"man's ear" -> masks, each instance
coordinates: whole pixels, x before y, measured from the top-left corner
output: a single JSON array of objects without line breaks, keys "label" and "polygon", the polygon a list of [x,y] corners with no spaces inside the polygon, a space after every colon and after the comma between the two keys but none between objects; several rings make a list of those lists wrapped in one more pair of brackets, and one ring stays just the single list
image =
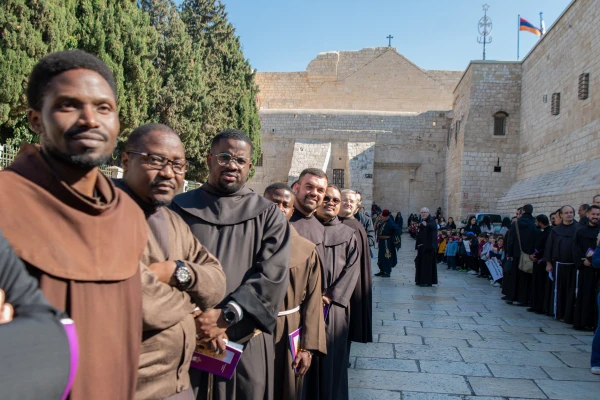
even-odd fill
[{"label": "man's ear", "polygon": [[128,164],[130,160],[129,154],[125,151],[121,153],[121,165],[124,171],[125,172],[126,172],[128,168]]},{"label": "man's ear", "polygon": [[41,120],[41,111],[38,111],[31,108],[29,108],[27,114],[28,122],[31,130],[35,133],[41,136],[43,133],[43,126]]}]

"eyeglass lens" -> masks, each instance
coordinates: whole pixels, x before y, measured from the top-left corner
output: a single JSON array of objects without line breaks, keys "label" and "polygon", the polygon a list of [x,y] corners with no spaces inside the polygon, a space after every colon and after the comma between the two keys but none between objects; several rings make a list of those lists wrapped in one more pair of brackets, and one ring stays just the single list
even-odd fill
[{"label": "eyeglass lens", "polygon": [[335,204],[339,204],[341,200],[338,198],[333,198],[329,196],[324,196],[323,200],[327,203],[329,202],[333,202]]}]

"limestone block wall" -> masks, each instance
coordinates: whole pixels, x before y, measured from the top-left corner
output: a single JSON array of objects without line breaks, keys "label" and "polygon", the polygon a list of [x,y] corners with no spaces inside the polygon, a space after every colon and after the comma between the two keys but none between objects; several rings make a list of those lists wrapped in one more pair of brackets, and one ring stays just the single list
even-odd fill
[{"label": "limestone block wall", "polygon": [[600,193],[600,159],[578,163],[577,165],[539,175],[521,180],[512,186],[508,192],[498,201],[498,211],[505,213],[511,213],[518,208],[528,203],[533,205],[535,214],[543,213],[547,215],[564,205],[571,205],[577,210],[578,206],[585,203],[591,204],[595,195]]},{"label": "limestone block wall", "polygon": [[309,64],[306,72],[290,73],[257,73],[256,81],[260,89],[259,101],[261,109],[284,109],[357,110],[423,112],[430,110],[449,110],[452,103],[452,91],[462,73],[458,71],[430,71],[422,70],[400,54],[392,47],[384,47],[350,51],[321,53]]},{"label": "limestone block wall", "polygon": [[[525,179],[552,171],[556,171],[599,158],[600,106],[600,32],[597,28],[600,23],[600,0],[578,0],[573,2],[561,17],[523,61],[522,92],[521,105],[522,103],[521,152],[518,173],[518,179]],[[589,73],[589,97],[584,100],[578,99],[578,80],[581,73]],[[551,115],[551,99],[553,93],[560,93],[560,115]]]},{"label": "limestone block wall", "polygon": [[[423,206],[435,208],[442,206],[445,160],[447,121],[447,112],[407,113],[310,110],[262,110],[263,155],[265,175],[263,181],[287,180],[287,171],[273,170],[267,166],[267,160],[293,153],[295,140],[309,140],[331,143],[331,157],[328,172],[339,166],[346,170],[345,180],[350,183],[344,186],[363,191],[366,206],[373,200],[383,207],[401,211],[407,215]],[[368,197],[370,180],[373,197]],[[368,173],[373,173],[373,178],[365,178]],[[281,154],[272,154],[275,150]]]},{"label": "limestone block wall", "polygon": [[332,149],[331,143],[313,140],[299,139],[295,143],[292,158],[291,167],[288,174],[288,184],[291,185],[296,181],[303,170],[307,168],[318,168],[325,171],[328,165],[329,166]]},{"label": "limestone block wall", "polygon": [[[454,132],[450,142],[447,168],[452,171],[447,184],[448,206],[447,215],[457,219],[464,219],[471,213],[482,211],[495,211],[497,201],[510,187],[516,180],[520,125],[521,63],[512,62],[473,61],[455,92],[456,97],[453,122]],[[505,136],[494,136],[494,115],[501,111],[507,113]],[[501,172],[494,172],[494,166],[501,166]],[[456,133],[457,121],[460,121],[460,132]]]}]

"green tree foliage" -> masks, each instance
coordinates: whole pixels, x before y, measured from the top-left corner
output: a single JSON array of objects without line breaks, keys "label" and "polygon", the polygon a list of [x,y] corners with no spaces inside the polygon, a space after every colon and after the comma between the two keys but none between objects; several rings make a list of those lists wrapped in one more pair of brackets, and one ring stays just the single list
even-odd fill
[{"label": "green tree foliage", "polygon": [[220,0],[184,0],[179,10],[172,0],[3,0],[0,10],[0,73],[4,80],[0,88],[0,143],[18,144],[22,141],[36,141],[36,137],[28,130],[26,120],[26,100],[24,94],[28,75],[37,61],[49,52],[77,48],[93,53],[105,61],[116,77],[122,142],[134,128],[146,122],[161,122],[170,126],[181,135],[188,157],[196,162],[187,179],[204,179],[207,174],[204,160],[209,150],[210,142],[216,133],[227,128],[240,128],[250,136],[255,146],[254,161],[260,154],[260,120],[255,99],[259,91],[254,82],[254,72],[244,57],[240,42]]},{"label": "green tree foliage", "polygon": [[[258,90],[254,82],[254,73],[248,61],[244,57],[239,39],[235,34],[235,29],[227,20],[227,14],[221,0],[184,0],[181,7],[181,15],[184,22],[195,46],[199,47],[202,57],[206,94],[203,106],[203,129],[208,142],[220,131],[226,128],[235,128],[244,130],[251,138],[255,147],[253,162],[259,157],[261,151],[260,134],[260,121],[255,100]],[[205,153],[209,150],[205,145]]]}]

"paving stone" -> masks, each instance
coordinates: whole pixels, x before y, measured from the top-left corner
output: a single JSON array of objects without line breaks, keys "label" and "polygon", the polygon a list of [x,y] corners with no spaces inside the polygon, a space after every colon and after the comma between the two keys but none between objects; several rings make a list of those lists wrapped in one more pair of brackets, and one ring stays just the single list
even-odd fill
[{"label": "paving stone", "polygon": [[[413,321],[423,322],[424,321],[431,321],[435,320],[433,315],[415,314],[409,313],[411,314],[397,314],[395,318],[391,318],[396,320]],[[389,318],[387,318],[387,320],[392,320]],[[426,311],[428,310],[424,310],[422,311]]]},{"label": "paving stone", "polygon": [[542,367],[547,374],[554,380],[567,381],[587,381],[600,382],[600,375],[591,374],[589,366],[585,368],[572,368],[564,366],[562,367]]},{"label": "paving stone", "polygon": [[456,362],[423,361],[420,362],[421,371],[429,373],[440,373],[467,376],[492,376],[485,364],[474,363]]},{"label": "paving stone", "polygon": [[[575,347],[576,345],[563,344],[545,343],[522,343],[527,349],[535,351],[558,351],[556,350],[565,351],[572,351],[579,352],[580,350]],[[587,345],[581,345],[584,346],[590,347]]]},{"label": "paving stone", "polygon": [[522,366],[506,365],[499,365],[489,364],[488,366],[492,373],[494,377],[503,378],[537,379],[549,379],[549,377],[544,371],[541,367]]},{"label": "paving stone", "polygon": [[469,311],[445,311],[447,312],[449,316],[469,317],[481,317],[480,313]]},{"label": "paving stone", "polygon": [[398,344],[394,344],[396,354],[396,358],[401,359],[426,360],[453,361],[462,361],[462,359],[456,348],[440,346],[422,345]]},{"label": "paving stone", "polygon": [[350,369],[348,372],[349,376],[349,386],[370,389],[395,390],[418,392],[452,394],[471,394],[471,391],[463,377],[454,375],[404,372],[388,371]]},{"label": "paving stone", "polygon": [[463,330],[478,331],[490,331],[503,332],[501,326],[495,325],[489,325],[467,324],[462,324],[461,322],[460,326]]},{"label": "paving stone", "polygon": [[[555,357],[552,353],[545,352],[523,351],[487,349],[470,348],[457,348],[465,362],[476,362],[490,364],[517,365],[528,366],[559,366],[563,365],[561,361]],[[579,354],[577,353],[564,353],[567,354]]]},{"label": "paving stone", "polygon": [[471,347],[483,349],[489,349],[512,350],[526,350],[525,346],[519,342],[506,342],[495,340],[482,340],[478,341],[474,340],[467,340]]},{"label": "paving stone", "polygon": [[401,400],[401,392],[397,392],[391,391],[368,389],[356,388],[349,388],[349,399],[352,400]]},{"label": "paving stone", "polygon": [[548,327],[543,321],[539,320],[528,319],[520,318],[503,318],[507,325],[514,326],[529,327],[542,328],[546,328]]},{"label": "paving stone", "polygon": [[469,377],[468,380],[476,395],[511,397],[525,397],[533,399],[544,399],[547,397],[534,382],[530,380],[518,379],[490,378],[486,377]]},{"label": "paving stone", "polygon": [[[585,344],[581,345],[570,345],[574,348],[575,348],[580,351],[588,353],[591,353],[591,345]],[[564,349],[562,348],[560,349],[564,351]]]},{"label": "paving stone", "polygon": [[[467,400],[504,400],[506,399],[502,397],[498,397],[480,396],[465,396],[464,399]],[[518,399],[521,400],[531,400],[529,399]]]},{"label": "paving stone", "polygon": [[528,333],[526,334],[535,333],[542,333],[542,332],[541,328],[532,327],[516,326],[502,325],[501,328],[504,331],[510,333]]},{"label": "paving stone", "polygon": [[[372,328],[373,334],[382,334],[401,335],[405,335],[405,328],[402,326],[392,326],[374,325]],[[417,328],[411,328],[414,329],[419,329]]]},{"label": "paving stone", "polygon": [[417,335],[425,337],[453,338],[464,339],[468,339],[481,340],[481,336],[479,336],[476,332],[468,331],[447,329],[425,328],[406,328],[407,334],[412,335]]},{"label": "paving stone", "polygon": [[593,336],[573,335],[575,338],[586,344],[591,346],[593,340]]},{"label": "paving stone", "polygon": [[577,382],[563,381],[541,380],[536,380],[537,385],[539,386],[550,399],[588,400],[597,400],[600,396],[600,382]]},{"label": "paving stone", "polygon": [[422,336],[404,335],[397,335],[379,334],[379,342],[392,343],[402,343],[419,344],[424,344]]},{"label": "paving stone", "polygon": [[485,325],[506,325],[505,321],[501,318],[495,317],[474,317],[473,320],[474,320],[476,324]]},{"label": "paving stone", "polygon": [[576,334],[580,335],[585,331],[580,331],[574,330],[572,327],[566,326],[563,328],[541,328],[543,332],[549,335],[571,335]]},{"label": "paving stone", "polygon": [[452,347],[469,347],[469,343],[464,339],[460,339],[432,338],[424,338],[424,344],[429,345],[443,346]]},{"label": "paving stone", "polygon": [[444,316],[448,316],[448,312],[443,310],[425,310],[415,309],[409,311],[410,314],[421,315]]},{"label": "paving stone", "polygon": [[473,324],[475,323],[472,317],[464,316],[455,316],[446,315],[442,316],[434,316],[432,322],[440,323],[467,324]]},{"label": "paving stone", "polygon": [[385,343],[352,343],[351,349],[350,356],[361,357],[393,358],[394,356],[393,344]]},{"label": "paving stone", "polygon": [[462,396],[445,394],[431,393],[408,392],[404,391],[406,392],[402,392],[402,400],[460,400]]},{"label": "paving stone", "polygon": [[564,352],[553,352],[554,356],[555,355],[566,364],[571,367],[580,368],[584,368],[590,366],[590,354],[581,352]]},{"label": "paving stone", "polygon": [[367,358],[357,357],[356,364],[353,364],[356,369],[365,369],[384,370],[397,371],[414,372],[418,372],[417,364],[415,360],[392,359],[378,358]]},{"label": "paving stone", "polygon": [[423,322],[422,325],[425,328],[431,328],[450,329],[461,329],[461,328],[458,323],[440,322]]},{"label": "paving stone", "polygon": [[503,342],[536,342],[536,340],[531,334],[519,333],[498,332],[494,332],[490,331],[484,333],[484,339],[489,340],[495,340]]},{"label": "paving stone", "polygon": [[395,319],[394,314],[396,314],[392,311],[373,311],[372,316],[373,319],[382,320],[386,319],[391,320]]},{"label": "paving stone", "polygon": [[386,326],[393,326],[414,327],[421,327],[421,322],[419,321],[415,321],[395,320],[383,320],[383,325]]},{"label": "paving stone", "polygon": [[531,336],[537,340],[542,343],[563,344],[582,344],[581,341],[572,336],[566,335],[558,335],[541,333],[539,334],[531,334]]}]

